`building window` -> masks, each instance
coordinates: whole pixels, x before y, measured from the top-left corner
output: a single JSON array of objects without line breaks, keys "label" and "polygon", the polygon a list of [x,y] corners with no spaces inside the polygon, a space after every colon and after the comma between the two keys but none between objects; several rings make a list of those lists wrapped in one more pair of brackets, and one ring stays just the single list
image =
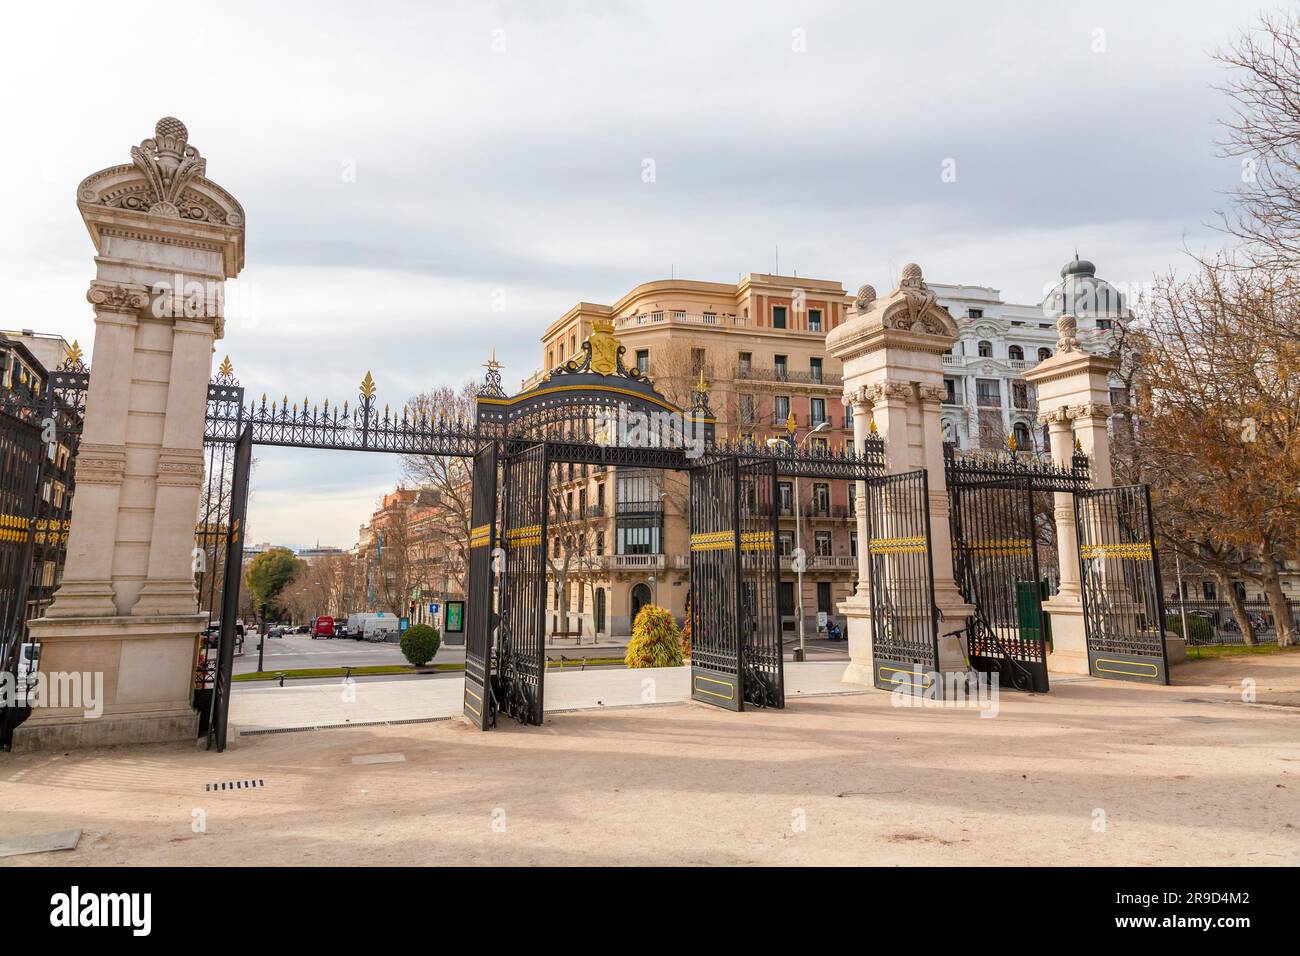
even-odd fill
[{"label": "building window", "polygon": [[1024,410],[1029,408],[1028,385],[1022,382],[1016,382],[1012,384],[1012,391],[1013,407]]},{"label": "building window", "polygon": [[982,318],[984,314],[984,310],[979,308],[968,308],[967,313],[967,318],[976,319]]},{"label": "building window", "polygon": [[1096,325],[1099,330],[1110,330],[1112,327],[1112,320],[1108,319],[1099,319],[1096,320]]},{"label": "building window", "polygon": [[856,558],[858,554],[858,535],[856,530],[850,532],[850,555]]},{"label": "building window", "polygon": [[774,328],[783,329],[787,328],[787,308],[784,306],[773,306],[772,316]]},{"label": "building window", "polygon": [[993,356],[993,348],[992,343],[987,340],[982,340],[978,342],[977,350],[978,356],[981,357],[989,358]]},{"label": "building window", "polygon": [[810,401],[810,425],[814,427],[826,421],[825,399],[821,398],[812,398]]},{"label": "building window", "polygon": [[813,513],[817,515],[829,515],[830,511],[830,489],[828,484],[822,483],[815,483],[813,486],[813,497],[812,501]]},{"label": "building window", "polygon": [[774,424],[779,425],[784,425],[790,414],[790,400],[789,396],[774,396]]},{"label": "building window", "polygon": [[1205,601],[1206,600],[1217,600],[1217,591],[1215,582],[1206,580],[1202,584],[1202,588]]},{"label": "building window", "polygon": [[782,515],[789,515],[793,513],[793,485],[789,482],[780,482],[778,486],[779,510]]},{"label": "building window", "polygon": [[821,557],[828,557],[832,555],[832,537],[830,532],[820,531],[815,533],[815,555]]},{"label": "building window", "polygon": [[605,532],[602,530],[596,533],[595,546],[595,552],[597,556],[603,556],[605,552]]},{"label": "building window", "polygon": [[813,357],[809,359],[809,376],[811,382],[819,383],[823,381],[823,360],[819,357]]},{"label": "building window", "polygon": [[742,394],[738,396],[738,416],[741,422],[747,424],[756,422],[755,405],[755,397],[750,394]]},{"label": "building window", "polygon": [[945,395],[943,401],[946,404],[958,404],[956,394],[956,383],[954,379],[946,378],[944,380]]},{"label": "building window", "polygon": [[778,547],[780,556],[788,556],[792,554],[793,550],[793,533],[790,531],[780,531],[778,534]]},{"label": "building window", "polygon": [[649,369],[649,352],[646,348],[636,351],[636,366],[638,371],[642,374],[647,374]]},{"label": "building window", "polygon": [[995,379],[976,379],[977,391],[977,405],[983,407],[997,407],[1001,406],[1000,383]]},{"label": "building window", "polygon": [[704,348],[692,348],[691,353],[691,372],[692,378],[696,377],[704,370],[706,358]]},{"label": "building window", "polygon": [[748,352],[740,352],[738,358],[737,375],[741,378],[749,378],[752,363],[752,353]]},{"label": "building window", "polygon": [[822,311],[819,309],[810,309],[808,313],[809,331],[818,332],[822,331]]},{"label": "building window", "polygon": [[1017,450],[1028,450],[1030,446],[1030,433],[1028,427],[1023,423],[1016,423],[1013,428],[1013,435],[1015,439]]},{"label": "building window", "polygon": [[785,355],[776,355],[774,358],[774,369],[775,375],[778,380],[786,380],[788,376],[788,357]]},{"label": "building window", "polygon": [[1043,347],[1044,348],[1039,348],[1037,353],[1038,361],[1044,361],[1048,359],[1053,355],[1049,348]]},{"label": "building window", "polygon": [[1024,360],[1024,352],[1022,347],[1018,345],[1013,345],[1008,347],[1008,358],[1012,360]]}]

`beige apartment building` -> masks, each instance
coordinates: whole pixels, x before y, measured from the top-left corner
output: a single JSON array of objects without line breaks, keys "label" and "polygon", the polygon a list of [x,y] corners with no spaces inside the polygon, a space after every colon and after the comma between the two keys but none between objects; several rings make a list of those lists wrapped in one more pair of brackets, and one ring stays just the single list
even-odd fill
[{"label": "beige apartment building", "polygon": [[[734,284],[672,279],[640,284],[612,305],[580,302],[553,323],[542,336],[543,366],[521,384],[531,388],[550,370],[577,354],[596,321],[611,322],[628,362],[647,374],[661,393],[685,409],[701,373],[707,381],[719,439],[749,438],[758,443],[790,437],[786,423],[794,421],[794,442],[833,449],[852,446],[852,421],[841,402],[842,384],[840,364],[825,353],[825,334],[844,320],[847,298],[841,282],[751,273]],[[618,636],[629,632],[636,613],[645,602],[665,606],[681,619],[685,615],[689,578],[686,477],[671,472],[565,467],[556,486],[557,505],[551,540],[550,630]],[[836,605],[853,591],[856,575],[856,524],[847,481],[798,481],[800,541],[796,541],[795,481],[781,480],[779,545],[784,569],[779,591],[783,620],[793,633],[797,606],[796,575],[790,570],[792,550],[802,545],[809,559],[803,578],[803,607],[809,635],[815,632],[819,610],[834,616]]]}]

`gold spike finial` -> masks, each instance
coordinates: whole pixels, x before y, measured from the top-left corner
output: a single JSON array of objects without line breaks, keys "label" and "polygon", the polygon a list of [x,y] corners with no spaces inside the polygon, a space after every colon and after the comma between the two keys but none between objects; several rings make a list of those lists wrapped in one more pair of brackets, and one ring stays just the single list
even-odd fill
[{"label": "gold spike finial", "polygon": [[370,371],[367,371],[360,387],[362,396],[367,399],[372,399],[376,391],[376,385]]},{"label": "gold spike finial", "polygon": [[1010,452],[1014,453],[1017,449],[1017,441],[1015,435],[1013,434],[1008,437],[1007,445]]},{"label": "gold spike finial", "polygon": [[65,349],[67,358],[73,364],[79,363],[82,359],[83,353],[78,341],[74,339],[71,345]]},{"label": "gold spike finial", "polygon": [[787,432],[793,435],[796,430],[797,424],[792,410],[790,410],[786,420],[785,425]]},{"label": "gold spike finial", "polygon": [[1074,440],[1074,451],[1082,451],[1081,441],[1076,437]]},{"label": "gold spike finial", "polygon": [[876,423],[873,417],[869,424],[869,430],[871,434],[875,435],[878,431]]},{"label": "gold spike finial", "polygon": [[220,375],[226,377],[234,375],[233,365],[228,355],[223,358],[218,370]]}]

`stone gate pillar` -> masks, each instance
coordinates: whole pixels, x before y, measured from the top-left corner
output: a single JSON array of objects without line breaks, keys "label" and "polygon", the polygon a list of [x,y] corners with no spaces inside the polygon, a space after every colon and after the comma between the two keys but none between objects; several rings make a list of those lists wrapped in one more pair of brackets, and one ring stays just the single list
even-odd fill
[{"label": "stone gate pillar", "polygon": [[197,715],[191,706],[197,639],[206,617],[199,613],[191,563],[203,476],[203,430],[214,341],[223,335],[224,282],[243,269],[245,216],[237,200],[205,176],[206,166],[179,119],[159,120],[153,136],[130,150],[132,162],[98,171],[79,184],[76,202],[96,249],[96,274],[86,295],[95,313],[96,331],[66,562],[61,584],[45,617],[30,624],[32,639],[42,643],[40,672],[102,679],[102,716],[87,718],[82,707],[38,708],[14,735],[15,750],[196,738]]},{"label": "stone gate pillar", "polygon": [[[1090,475],[1093,487],[1113,486],[1107,424],[1113,412],[1110,403],[1109,381],[1118,364],[1111,358],[1082,351],[1077,340],[1077,320],[1065,314],[1057,322],[1059,337],[1055,354],[1025,373],[1025,379],[1037,388],[1039,422],[1048,426],[1052,459],[1058,466],[1069,469],[1076,441],[1089,458]],[[1048,658],[1049,672],[1088,675],[1089,665],[1080,586],[1080,572],[1073,495],[1056,493],[1054,512],[1057,535],[1060,581],[1057,593],[1042,605],[1050,615],[1053,646]]]},{"label": "stone gate pillar", "polygon": [[[882,300],[870,285],[861,287],[846,322],[827,334],[827,351],[843,363],[845,404],[854,406],[856,447],[861,448],[872,425],[884,441],[887,471],[895,474],[924,468],[928,473],[931,550],[934,572],[935,600],[941,614],[940,633],[961,628],[974,609],[962,599],[954,577],[948,497],[945,479],[940,404],[944,395],[942,356],[957,339],[957,325],[925,283],[919,265],[905,265],[898,288]],[[873,685],[866,502],[858,498],[859,580],[856,593],[839,606],[848,621],[850,662],[844,681]],[[939,665],[941,672],[964,669],[964,657],[958,640],[940,638]]]}]

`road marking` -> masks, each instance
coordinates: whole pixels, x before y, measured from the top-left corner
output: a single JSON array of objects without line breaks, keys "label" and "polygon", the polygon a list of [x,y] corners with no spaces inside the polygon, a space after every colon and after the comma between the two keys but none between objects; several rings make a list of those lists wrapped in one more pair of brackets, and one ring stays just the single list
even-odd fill
[{"label": "road marking", "polygon": [[403,753],[386,753],[384,754],[376,754],[357,756],[352,757],[352,763],[357,765],[368,764],[393,763],[407,761]]}]

